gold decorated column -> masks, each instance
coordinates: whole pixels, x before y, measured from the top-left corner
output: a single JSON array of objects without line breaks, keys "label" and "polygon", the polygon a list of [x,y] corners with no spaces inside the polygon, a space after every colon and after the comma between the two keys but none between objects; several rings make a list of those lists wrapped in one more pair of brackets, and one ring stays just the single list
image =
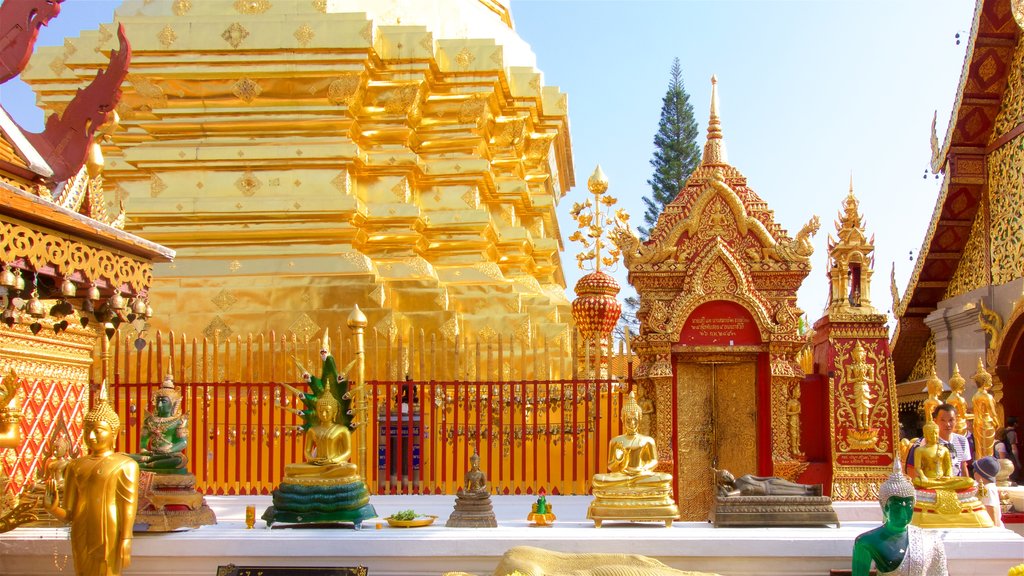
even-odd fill
[{"label": "gold decorated column", "polygon": [[364,477],[368,477],[369,463],[367,457],[367,447],[369,440],[369,426],[371,422],[368,403],[366,398],[365,375],[365,357],[364,330],[367,324],[367,318],[356,303],[347,320],[347,324],[352,331],[355,339],[355,355],[357,371],[355,386],[352,390],[356,393],[353,399],[359,431],[359,448],[358,461]]}]

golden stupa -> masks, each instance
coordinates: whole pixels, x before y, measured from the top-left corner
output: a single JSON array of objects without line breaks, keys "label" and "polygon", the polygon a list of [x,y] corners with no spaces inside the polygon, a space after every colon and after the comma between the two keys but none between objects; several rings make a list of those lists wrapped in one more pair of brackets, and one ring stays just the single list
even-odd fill
[{"label": "golden stupa", "polygon": [[[150,300],[162,310],[153,327],[223,338],[273,329],[308,340],[325,327],[341,327],[353,303],[365,310],[371,331],[391,336],[415,329],[446,336],[514,334],[521,338],[561,338],[571,320],[559,252],[562,245],[554,206],[574,183],[566,94],[544,84],[531,49],[514,31],[507,0],[273,0],[128,0],[116,11],[115,20],[123,23],[135,54],[118,111],[122,127],[104,146],[107,203],[124,201],[129,217],[126,229],[178,250],[175,263],[156,265]],[[46,112],[60,110],[116,42],[112,22],[55,47],[39,49],[22,77],[34,87]]]}]

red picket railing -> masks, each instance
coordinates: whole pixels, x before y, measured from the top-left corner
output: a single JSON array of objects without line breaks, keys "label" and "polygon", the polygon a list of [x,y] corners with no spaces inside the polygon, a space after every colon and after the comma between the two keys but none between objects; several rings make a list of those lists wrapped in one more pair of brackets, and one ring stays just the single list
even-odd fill
[{"label": "red picket railing", "polygon": [[[491,382],[371,381],[368,386],[373,415],[369,446],[371,469],[362,471],[373,492],[391,494],[452,494],[460,487],[472,454],[476,451],[494,492],[506,494],[531,494],[543,489],[550,494],[587,494],[593,474],[605,468],[608,441],[621,432],[619,409],[627,380],[550,380],[544,381]],[[269,383],[188,383],[178,386],[188,419],[190,442],[187,452],[190,470],[196,475],[198,489],[209,494],[267,494],[282,480],[284,464],[303,460],[301,419],[278,406],[298,406],[279,384]],[[124,420],[117,450],[134,453],[139,445],[145,412],[151,407],[151,397],[159,385],[115,382],[111,399]]]}]

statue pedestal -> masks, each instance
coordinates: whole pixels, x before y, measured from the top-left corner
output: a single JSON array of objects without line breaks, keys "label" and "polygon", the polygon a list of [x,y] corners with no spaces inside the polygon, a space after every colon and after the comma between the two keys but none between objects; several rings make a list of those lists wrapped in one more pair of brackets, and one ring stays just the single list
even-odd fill
[{"label": "statue pedestal", "polygon": [[781,526],[839,526],[839,520],[833,507],[831,498],[824,496],[731,496],[717,497],[709,518],[715,527],[737,527],[741,526],[758,527]]},{"label": "statue pedestal", "polygon": [[625,489],[623,490],[606,490],[596,494],[587,511],[587,518],[593,520],[595,527],[600,528],[604,521],[625,521],[664,522],[666,527],[671,527],[674,520],[679,518],[679,510],[668,489],[651,489],[645,490]]},{"label": "statue pedestal", "polygon": [[445,525],[446,527],[467,528],[496,528],[497,524],[489,493],[485,492],[466,492],[459,489],[453,511]]},{"label": "statue pedestal", "polygon": [[284,481],[273,493],[273,505],[266,510],[262,517],[270,528],[276,523],[303,525],[343,523],[351,523],[356,530],[360,530],[362,521],[378,516],[369,501],[369,493],[364,482],[359,480],[342,484],[297,484]]},{"label": "statue pedestal", "polygon": [[977,488],[969,488],[960,490],[916,488],[916,501],[912,524],[924,528],[989,528],[994,527],[991,518],[977,497]]},{"label": "statue pedestal", "polygon": [[193,529],[202,526],[216,524],[216,516],[206,503],[204,496],[195,490],[195,476],[191,474],[159,474],[143,471],[140,478],[139,501],[138,509],[133,530],[137,532],[168,532],[183,529]]}]

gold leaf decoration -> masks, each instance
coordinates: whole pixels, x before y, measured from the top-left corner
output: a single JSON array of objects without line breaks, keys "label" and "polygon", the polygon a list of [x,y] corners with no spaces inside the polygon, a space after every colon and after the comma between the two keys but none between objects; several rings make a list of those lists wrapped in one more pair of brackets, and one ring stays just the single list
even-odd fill
[{"label": "gold leaf decoration", "polygon": [[250,103],[262,93],[262,89],[257,82],[249,78],[242,78],[233,85],[233,94],[240,99],[247,103]]},{"label": "gold leaf decoration", "polygon": [[360,84],[360,78],[359,74],[346,74],[336,78],[329,84],[327,93],[328,99],[332,104],[339,105],[343,104],[350,105],[352,99],[357,92]]},{"label": "gold leaf decoration", "polygon": [[272,7],[270,0],[237,0],[234,4],[234,9],[241,14],[253,15],[263,14]]},{"label": "gold leaf decoration", "polygon": [[248,170],[240,177],[235,182],[235,186],[244,196],[251,197],[262,187],[262,183],[253,171]]},{"label": "gold leaf decoration", "polygon": [[176,40],[177,40],[178,36],[170,25],[166,25],[157,35],[157,39],[161,45],[166,49],[170,49]]},{"label": "gold leaf decoration", "polygon": [[315,36],[313,29],[308,24],[304,23],[297,28],[293,35],[301,47],[307,47],[311,41]]},{"label": "gold leaf decoration", "polygon": [[192,7],[192,3],[191,0],[175,0],[172,8],[174,13],[178,16],[182,16],[188,13]]},{"label": "gold leaf decoration", "polygon": [[463,70],[468,69],[471,64],[476,59],[472,52],[467,47],[463,47],[455,57],[455,61],[459,68]]},{"label": "gold leaf decoration", "polygon": [[241,44],[249,35],[248,29],[236,22],[230,25],[221,35],[222,38],[232,46],[232,48],[238,48]]},{"label": "gold leaf decoration", "polygon": [[167,189],[167,186],[159,176],[153,175],[150,182],[150,196],[154,198],[158,197],[161,193]]}]

